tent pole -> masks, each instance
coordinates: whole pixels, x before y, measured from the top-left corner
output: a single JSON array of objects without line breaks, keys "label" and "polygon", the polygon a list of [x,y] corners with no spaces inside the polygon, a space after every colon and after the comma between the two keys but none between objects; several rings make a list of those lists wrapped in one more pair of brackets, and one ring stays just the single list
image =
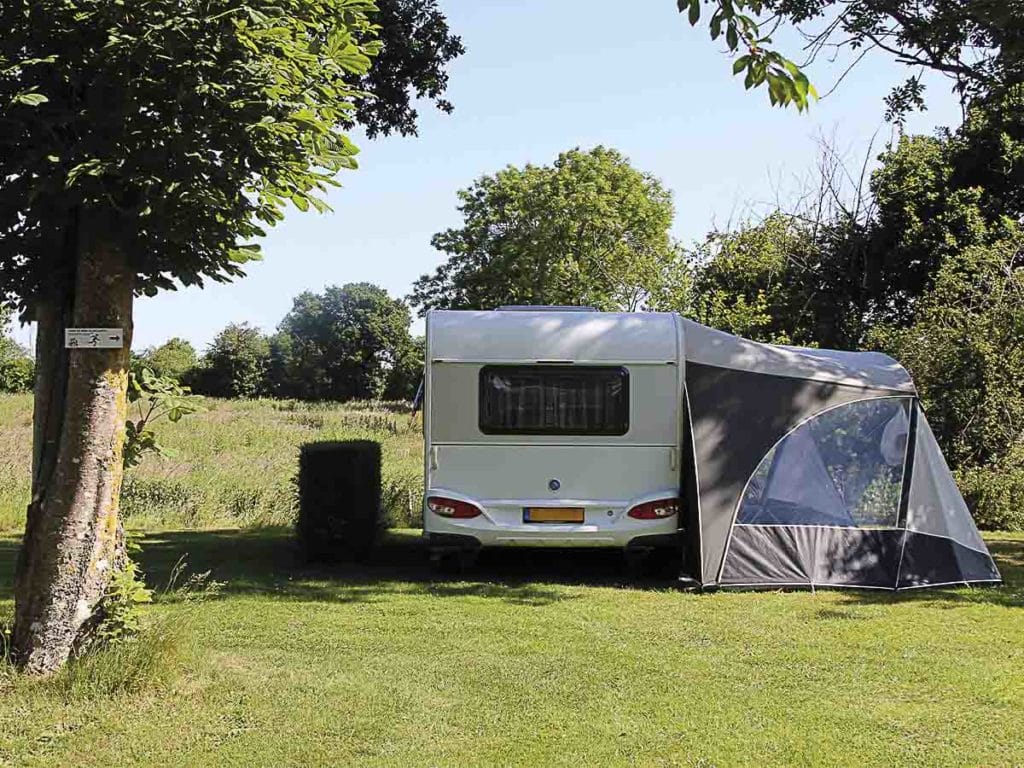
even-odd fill
[{"label": "tent pole", "polygon": [[909,536],[908,528],[909,520],[909,501],[916,449],[916,439],[919,405],[919,398],[914,398],[911,405],[910,420],[908,428],[907,441],[904,466],[903,484],[898,515],[898,524],[901,524],[902,531],[900,555],[893,590],[898,592],[902,570],[902,566],[907,540]]}]

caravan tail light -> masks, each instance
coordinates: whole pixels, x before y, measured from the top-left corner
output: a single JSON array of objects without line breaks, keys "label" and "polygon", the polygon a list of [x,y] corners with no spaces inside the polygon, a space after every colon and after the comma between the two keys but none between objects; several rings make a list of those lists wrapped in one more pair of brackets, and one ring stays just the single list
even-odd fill
[{"label": "caravan tail light", "polygon": [[450,518],[472,518],[482,514],[481,509],[470,503],[458,500],[442,497],[427,497],[427,506],[431,511],[440,516]]},{"label": "caravan tail light", "polygon": [[679,511],[681,501],[677,498],[668,498],[639,504],[628,511],[628,516],[637,519],[647,520],[662,519],[676,515]]}]

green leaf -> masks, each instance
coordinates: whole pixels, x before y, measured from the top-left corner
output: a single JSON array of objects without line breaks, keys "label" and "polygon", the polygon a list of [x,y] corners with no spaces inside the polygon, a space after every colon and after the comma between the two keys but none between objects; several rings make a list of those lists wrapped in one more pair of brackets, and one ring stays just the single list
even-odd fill
[{"label": "green leaf", "polygon": [[690,25],[693,26],[698,23],[700,16],[700,0],[690,0],[689,6],[688,17]]},{"label": "green leaf", "polygon": [[29,106],[37,106],[50,100],[43,94],[35,92],[24,92],[16,95],[11,101],[16,104],[20,103]]},{"label": "green leaf", "polygon": [[751,58],[749,54],[748,55],[744,55],[738,58],[734,61],[732,70],[734,75],[738,74],[741,71],[747,66]]},{"label": "green leaf", "polygon": [[726,40],[728,46],[730,50],[735,50],[738,45],[738,36],[736,28],[734,24],[730,23],[727,29]]}]

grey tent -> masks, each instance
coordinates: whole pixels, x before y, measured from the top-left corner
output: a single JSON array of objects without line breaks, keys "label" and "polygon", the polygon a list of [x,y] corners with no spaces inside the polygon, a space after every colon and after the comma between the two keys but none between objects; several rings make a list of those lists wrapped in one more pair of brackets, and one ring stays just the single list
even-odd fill
[{"label": "grey tent", "polygon": [[958,490],[921,408],[910,375],[895,360],[878,353],[853,353],[774,346],[749,341],[684,320],[687,423],[683,463],[689,571],[703,587],[833,586],[896,590],[955,584],[998,583],[1001,577]]}]

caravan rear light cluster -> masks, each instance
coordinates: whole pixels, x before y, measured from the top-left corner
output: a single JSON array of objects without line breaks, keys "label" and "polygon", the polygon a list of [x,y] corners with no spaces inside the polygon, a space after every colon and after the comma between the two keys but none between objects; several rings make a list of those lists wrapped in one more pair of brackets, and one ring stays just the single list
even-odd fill
[{"label": "caravan rear light cluster", "polygon": [[431,511],[440,516],[450,518],[472,518],[482,514],[481,510],[476,506],[470,503],[458,500],[442,497],[427,497],[427,506]]},{"label": "caravan rear light cluster", "polygon": [[631,518],[646,520],[663,519],[676,515],[679,511],[681,501],[677,498],[669,498],[643,503],[631,508],[627,514]]}]

